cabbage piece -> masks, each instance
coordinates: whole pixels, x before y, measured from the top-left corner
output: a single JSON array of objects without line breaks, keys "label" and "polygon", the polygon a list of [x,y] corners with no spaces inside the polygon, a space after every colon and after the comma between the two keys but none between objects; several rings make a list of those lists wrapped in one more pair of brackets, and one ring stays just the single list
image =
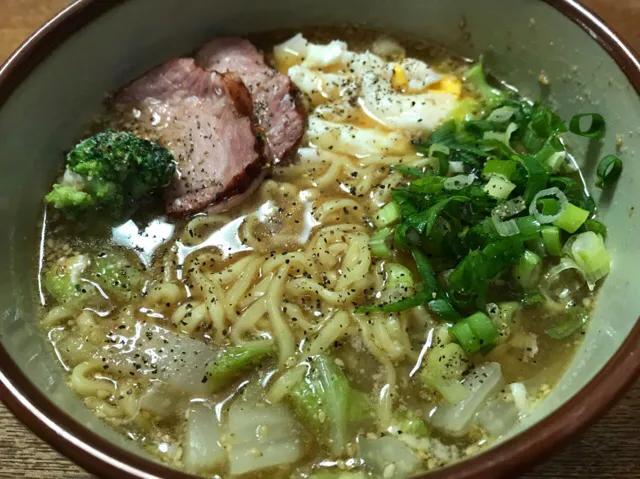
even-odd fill
[{"label": "cabbage piece", "polygon": [[462,384],[469,392],[468,396],[457,404],[438,407],[432,418],[432,424],[438,428],[453,436],[461,436],[467,433],[475,414],[488,398],[497,392],[502,387],[503,377],[499,363],[483,363],[470,372]]},{"label": "cabbage piece", "polygon": [[497,398],[487,402],[478,412],[475,419],[476,423],[490,435],[494,437],[498,437],[510,431],[517,421],[519,417],[518,409],[513,401],[508,402],[502,398]]},{"label": "cabbage piece", "polygon": [[94,256],[92,260],[94,272],[97,281],[108,295],[120,301],[128,301],[140,295],[145,282],[145,278],[142,272],[128,260],[123,251],[119,251],[104,252]]},{"label": "cabbage piece", "polygon": [[58,304],[66,304],[72,306],[78,306],[86,300],[90,295],[94,293],[94,289],[88,282],[83,281],[83,277],[90,264],[90,259],[84,255],[73,256],[61,258],[52,265],[49,269],[45,271],[42,277],[42,284],[50,295],[55,299]]},{"label": "cabbage piece", "polygon": [[419,437],[428,435],[429,431],[423,419],[414,411],[409,410],[405,412],[399,412],[395,414],[392,420],[392,424],[389,431],[395,434],[408,434]]},{"label": "cabbage piece", "polygon": [[204,378],[207,365],[217,357],[217,352],[207,345],[184,334],[171,331],[156,325],[146,324],[137,324],[133,336],[120,335],[118,331],[106,337],[111,344],[97,351],[95,357],[104,359],[109,368],[105,371],[116,375],[151,378],[188,395],[208,394],[209,390]]},{"label": "cabbage piece", "polygon": [[209,363],[206,369],[206,382],[212,392],[216,392],[225,387],[245,371],[253,366],[259,365],[265,359],[277,353],[277,349],[272,341],[264,340],[259,340],[255,341],[250,341],[237,346],[228,347],[221,351],[216,359]]},{"label": "cabbage piece", "polygon": [[270,467],[288,464],[297,461],[303,454],[302,443],[299,437],[300,426],[286,407],[278,405],[270,405],[262,407],[251,405],[244,401],[235,401],[231,407],[229,413],[229,447],[230,475],[242,474]]},{"label": "cabbage piece", "polygon": [[439,344],[430,349],[426,358],[426,366],[421,373],[421,379],[425,385],[439,392],[448,403],[454,404],[460,402],[468,396],[468,391],[460,382],[463,375],[469,367],[469,362],[461,346],[455,343]]},{"label": "cabbage piece", "polygon": [[358,438],[358,455],[362,460],[367,468],[375,475],[387,479],[401,479],[409,476],[419,468],[421,461],[419,456],[415,453],[404,443],[395,437],[386,436],[378,439],[370,439],[362,437]]},{"label": "cabbage piece", "polygon": [[185,434],[182,446],[184,452],[183,459],[186,469],[190,472],[201,474],[211,473],[225,463],[228,454],[222,444],[222,437],[224,433],[223,427],[217,416],[214,405],[206,403],[192,404],[186,412],[187,420]]},{"label": "cabbage piece", "polygon": [[349,440],[348,433],[350,418],[350,403],[354,400],[362,401],[361,397],[351,388],[345,375],[331,358],[324,356],[316,356],[311,358],[309,370],[304,378],[291,389],[289,396],[300,419],[314,431],[319,439],[329,447],[333,455],[338,456],[343,453]]},{"label": "cabbage piece", "polygon": [[140,408],[160,417],[168,417],[175,413],[179,401],[185,398],[185,394],[174,387],[154,380],[144,394],[140,397],[139,404]]}]

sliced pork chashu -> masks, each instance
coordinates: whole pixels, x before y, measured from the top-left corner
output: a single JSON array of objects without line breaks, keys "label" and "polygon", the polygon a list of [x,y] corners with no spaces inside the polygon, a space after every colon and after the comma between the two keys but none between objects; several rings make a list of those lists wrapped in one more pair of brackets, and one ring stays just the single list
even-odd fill
[{"label": "sliced pork chashu", "polygon": [[176,176],[167,190],[166,212],[173,215],[185,215],[199,211],[211,205],[220,204],[256,185],[255,178],[260,177],[265,164],[264,148],[253,120],[253,103],[249,92],[238,75],[206,71],[192,59],[173,59],[146,73],[119,92],[113,99],[115,107],[124,112],[126,127],[140,135],[156,140],[174,152],[178,165]]}]

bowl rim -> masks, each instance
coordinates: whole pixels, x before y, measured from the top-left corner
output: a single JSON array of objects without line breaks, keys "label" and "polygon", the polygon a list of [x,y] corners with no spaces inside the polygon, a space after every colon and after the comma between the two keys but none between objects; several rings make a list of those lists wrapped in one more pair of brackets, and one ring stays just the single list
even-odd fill
[{"label": "bowl rim", "polygon": [[[435,471],[421,474],[432,479],[481,479],[510,478],[523,471],[550,454],[601,417],[624,393],[640,375],[640,321],[637,322],[621,346],[594,378],[566,402],[543,419],[514,437],[480,454]],[[0,398],[13,413],[20,420],[42,439],[91,473],[107,478],[153,479],[159,478],[191,479],[195,477],[133,453],[110,442],[82,425],[59,408],[29,380],[0,343]],[[0,67],[0,109],[25,78],[54,50],[74,33],[112,8],[128,0],[76,0],[33,33]],[[623,40],[598,16],[575,0],[542,0],[586,31],[614,60],[640,95],[640,59],[630,46]]]}]

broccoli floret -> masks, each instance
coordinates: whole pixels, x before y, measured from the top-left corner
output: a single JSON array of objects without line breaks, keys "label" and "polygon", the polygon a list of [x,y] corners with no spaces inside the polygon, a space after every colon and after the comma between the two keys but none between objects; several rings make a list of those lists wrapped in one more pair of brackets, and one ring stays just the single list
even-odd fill
[{"label": "broccoli floret", "polygon": [[469,86],[478,93],[485,104],[490,109],[494,109],[506,100],[507,96],[505,92],[489,85],[487,81],[482,62],[479,62],[467,70],[464,74],[464,78],[468,85]]},{"label": "broccoli floret", "polygon": [[61,182],[54,185],[52,190],[44,199],[69,218],[76,221],[105,216],[114,219],[119,219],[133,208],[138,200],[159,188],[167,186],[173,175],[175,168],[174,158],[170,151],[154,142],[137,137],[130,133],[107,130],[80,142],[67,156],[66,169]]},{"label": "broccoli floret", "polygon": [[82,283],[82,278],[90,264],[89,258],[83,254],[59,259],[49,269],[45,271],[42,277],[43,285],[49,294],[60,304],[74,305],[82,302],[84,298],[88,295],[87,290]]},{"label": "broccoli floret", "polygon": [[133,265],[121,252],[114,251],[101,253],[93,257],[92,272],[95,278],[95,282],[101,286],[107,295],[121,301],[128,301],[134,298],[144,285],[145,278],[138,268]]},{"label": "broccoli floret", "polygon": [[216,392],[228,385],[232,381],[249,368],[260,363],[265,359],[275,354],[278,351],[271,341],[256,340],[239,345],[226,348],[215,361],[209,364],[206,369],[205,379],[211,391]]}]

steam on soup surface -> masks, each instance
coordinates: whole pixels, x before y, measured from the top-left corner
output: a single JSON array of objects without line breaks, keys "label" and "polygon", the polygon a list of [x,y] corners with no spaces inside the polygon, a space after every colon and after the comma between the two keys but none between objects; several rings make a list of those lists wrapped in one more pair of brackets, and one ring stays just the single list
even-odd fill
[{"label": "steam on soup surface", "polygon": [[238,38],[215,39],[192,59],[172,60],[116,93],[92,131],[98,133],[70,152],[65,173],[48,197],[41,284],[45,299],[41,322],[73,389],[94,413],[159,459],[174,467],[205,476],[397,478],[436,468],[484,449],[509,430],[547,395],[569,362],[588,318],[596,283],[609,272],[609,258],[602,241],[607,229],[594,218],[594,207],[559,136],[567,127],[552,111],[487,83],[481,65],[469,65],[437,49],[368,32],[354,31],[313,30],[286,40],[259,40],[269,64],[249,42]]}]

